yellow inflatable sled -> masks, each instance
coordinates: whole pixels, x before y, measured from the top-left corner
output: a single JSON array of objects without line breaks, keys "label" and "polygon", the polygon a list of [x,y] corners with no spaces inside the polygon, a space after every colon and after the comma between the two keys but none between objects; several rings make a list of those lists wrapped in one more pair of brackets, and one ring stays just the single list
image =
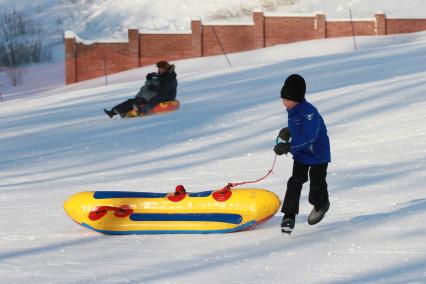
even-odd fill
[{"label": "yellow inflatable sled", "polygon": [[126,192],[110,191],[82,192],[73,195],[64,203],[64,209],[71,219],[83,226],[101,233],[118,235],[127,234],[183,234],[226,233],[247,230],[270,219],[277,211],[280,205],[279,198],[272,192],[262,189],[225,189],[214,191],[207,191],[195,193],[187,193],[182,186],[178,186],[175,193]]}]

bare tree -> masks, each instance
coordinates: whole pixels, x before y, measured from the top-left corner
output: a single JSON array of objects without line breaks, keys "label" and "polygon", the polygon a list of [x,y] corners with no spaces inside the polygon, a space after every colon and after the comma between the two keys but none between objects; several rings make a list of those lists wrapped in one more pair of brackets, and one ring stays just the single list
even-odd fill
[{"label": "bare tree", "polygon": [[24,68],[23,68],[19,66],[12,66],[6,68],[6,73],[8,76],[11,86],[15,87],[21,84],[22,84],[23,78],[23,76],[25,72]]},{"label": "bare tree", "polygon": [[23,65],[42,62],[51,61],[51,52],[46,50],[43,46],[41,38],[42,31],[41,27],[34,22],[26,15],[14,9],[9,12],[4,11],[0,15],[0,65],[5,67],[5,71],[12,86],[16,86],[22,83],[24,73]]}]

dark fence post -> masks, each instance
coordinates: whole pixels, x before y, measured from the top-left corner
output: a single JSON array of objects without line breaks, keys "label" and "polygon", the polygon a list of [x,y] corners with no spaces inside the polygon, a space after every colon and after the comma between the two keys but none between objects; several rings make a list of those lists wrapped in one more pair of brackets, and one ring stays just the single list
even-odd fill
[{"label": "dark fence post", "polygon": [[357,51],[357,47],[355,38],[355,34],[353,21],[351,9],[349,9],[351,23],[351,27],[353,40],[354,46],[354,50]]},{"label": "dark fence post", "polygon": [[232,68],[231,62],[230,61],[226,53],[223,45],[218,36],[214,27],[215,26],[212,26],[214,33],[221,47],[222,51],[226,58],[230,68]]}]

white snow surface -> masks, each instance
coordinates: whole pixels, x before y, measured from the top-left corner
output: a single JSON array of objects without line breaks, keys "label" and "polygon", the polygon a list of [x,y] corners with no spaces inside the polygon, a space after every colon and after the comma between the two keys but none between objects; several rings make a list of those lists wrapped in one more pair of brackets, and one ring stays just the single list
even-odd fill
[{"label": "white snow surface", "polygon": [[0,9],[6,12],[14,8],[25,13],[45,29],[47,38],[56,42],[62,38],[61,31],[72,30],[84,39],[95,40],[127,39],[127,29],[132,26],[145,30],[162,31],[185,31],[190,30],[190,23],[192,18],[200,18],[204,21],[223,20],[230,22],[246,22],[252,19],[252,11],[257,10],[262,10],[266,12],[289,13],[303,13],[312,14],[318,11],[323,11],[327,18],[349,18],[349,9],[351,9],[353,17],[373,17],[377,11],[384,11],[388,17],[421,18],[426,18],[426,0],[347,0],[343,1],[339,0],[207,0],[203,1],[183,0],[159,0],[155,1],[145,0],[123,0],[119,1],[109,0],[24,0],[18,1],[0,0]]},{"label": "white snow surface", "polygon": [[378,11],[383,11],[390,17],[426,18],[426,0],[343,0],[208,0],[203,1],[185,0],[159,0],[155,1],[145,0],[124,0],[120,1],[108,0],[22,0],[18,1],[0,0],[0,7],[6,12],[13,8],[25,12],[34,20],[42,25],[53,33],[58,29],[71,30],[78,33],[83,38],[91,39],[114,38],[127,38],[127,30],[131,25],[144,30],[161,30],[170,31],[189,30],[191,19],[197,17],[207,21],[225,19],[229,21],[246,21],[252,17],[252,10],[262,10],[266,12],[295,13],[306,13],[311,14],[322,10],[329,18],[349,18],[349,10],[350,8],[354,17],[371,17]]},{"label": "white snow surface", "polygon": [[[228,68],[224,57],[218,56],[177,61],[179,112],[134,119],[110,119],[101,111],[134,95],[153,66],[109,76],[109,86],[102,86],[103,78],[44,91],[35,89],[32,95],[5,97],[0,110],[0,283],[419,283],[426,283],[426,194],[425,190],[426,142],[426,32],[402,36],[358,37],[358,51],[352,51],[352,38],[344,38],[296,43],[229,55],[233,68]],[[332,160],[328,174],[331,208],[322,222],[312,227],[306,223],[311,207],[307,200],[309,184],[305,184],[295,229],[289,238],[280,234],[279,225],[283,214],[279,213],[271,220],[251,231],[219,235],[157,235],[107,236],[98,234],[76,224],[67,217],[62,207],[64,201],[75,192],[97,190],[171,192],[177,184],[183,184],[192,192],[220,188],[230,182],[255,179],[264,175],[272,164],[274,140],[279,130],[286,125],[286,113],[278,96],[284,79],[293,72],[303,75],[308,83],[307,98],[320,110],[327,124],[332,147]],[[268,189],[283,197],[292,166],[291,156],[283,156],[278,159],[273,175],[255,186]]]}]

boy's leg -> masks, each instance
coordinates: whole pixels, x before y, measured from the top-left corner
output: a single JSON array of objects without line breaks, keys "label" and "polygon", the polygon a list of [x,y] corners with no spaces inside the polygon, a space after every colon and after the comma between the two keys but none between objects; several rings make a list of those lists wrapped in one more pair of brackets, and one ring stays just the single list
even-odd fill
[{"label": "boy's leg", "polygon": [[300,163],[294,160],[293,167],[293,171],[291,176],[287,183],[287,188],[283,204],[281,211],[286,215],[290,216],[299,214],[299,204],[301,192],[303,185],[308,179],[308,174],[309,166]]},{"label": "boy's leg", "polygon": [[322,208],[328,204],[329,204],[328,187],[326,180],[327,171],[328,163],[323,164],[315,165],[310,167],[309,176],[310,180],[310,184],[309,201],[315,208]]},{"label": "boy's leg", "polygon": [[112,110],[116,112],[122,116],[127,114],[130,110],[132,110],[135,103],[135,99],[128,99],[128,100],[115,106]]}]

